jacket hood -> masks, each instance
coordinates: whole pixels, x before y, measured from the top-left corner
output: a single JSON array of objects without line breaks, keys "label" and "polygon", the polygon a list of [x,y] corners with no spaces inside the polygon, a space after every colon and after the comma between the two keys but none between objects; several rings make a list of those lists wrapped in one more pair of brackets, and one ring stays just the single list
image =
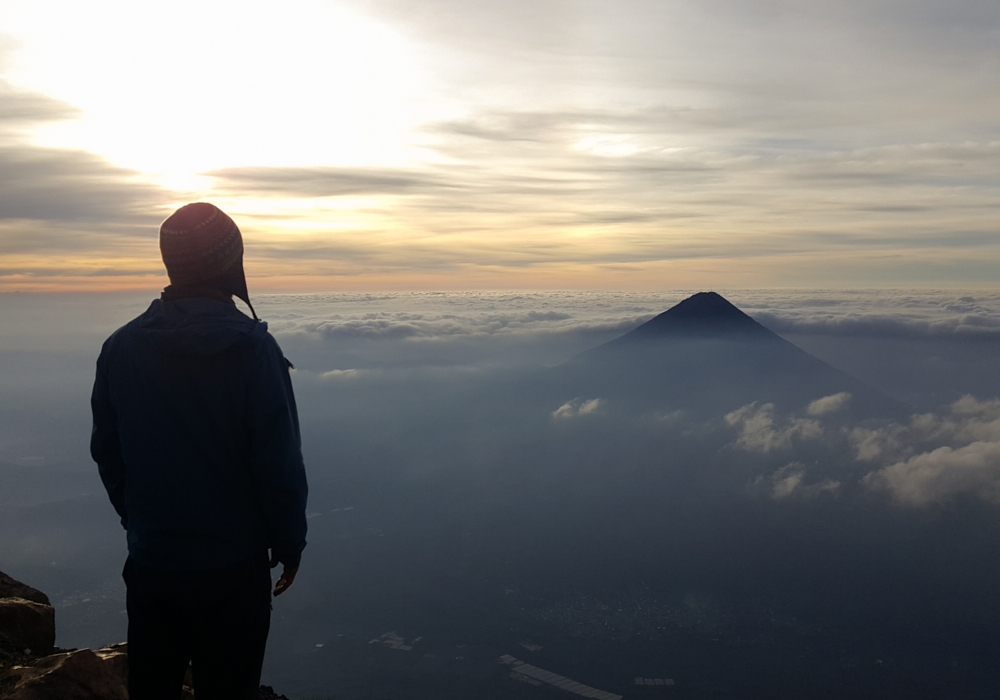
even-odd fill
[{"label": "jacket hood", "polygon": [[145,313],[139,317],[139,332],[158,350],[172,354],[189,355],[215,355],[235,346],[252,345],[264,338],[267,332],[267,324],[247,317],[232,304],[207,298],[185,298],[173,301],[154,300]]}]

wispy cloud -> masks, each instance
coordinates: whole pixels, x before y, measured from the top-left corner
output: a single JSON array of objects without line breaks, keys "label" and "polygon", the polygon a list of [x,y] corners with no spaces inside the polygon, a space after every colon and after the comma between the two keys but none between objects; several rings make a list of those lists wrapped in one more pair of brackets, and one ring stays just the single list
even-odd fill
[{"label": "wispy cloud", "polygon": [[[1000,21],[996,3],[974,0],[940,3],[854,0],[825,5],[780,1],[762,9],[727,0],[665,3],[649,0],[567,3],[557,0],[467,3],[433,0],[414,13],[395,0],[348,1],[359,14],[403,37],[428,76],[418,95],[383,95],[360,79],[365,93],[344,92],[342,104],[399,104],[413,119],[399,137],[395,113],[385,115],[400,149],[355,150],[338,160],[304,156],[331,138],[325,102],[275,118],[260,142],[288,143],[286,159],[272,151],[206,170],[193,192],[169,192],[136,173],[79,150],[38,148],[38,126],[74,116],[74,106],[8,85],[0,87],[1,166],[9,175],[0,187],[3,234],[35,259],[7,257],[0,266],[58,277],[63,266],[51,260],[70,252],[105,260],[120,273],[149,274],[140,254],[120,255],[121,232],[152,238],[164,207],[190,198],[215,199],[232,211],[247,235],[247,264],[275,287],[346,288],[647,287],[732,284],[794,286],[996,282],[1000,261],[997,226],[1000,192],[996,31]],[[32,247],[33,229],[19,221],[65,222],[88,235]],[[258,74],[233,76],[285,95],[280,65],[272,74],[253,63]],[[186,153],[183,133],[157,134]],[[319,75],[332,54],[311,52]],[[320,24],[335,16],[312,9],[303,13]],[[225,129],[226,119],[214,114],[204,128]],[[311,105],[307,91],[295,92],[295,105]]]},{"label": "wispy cloud", "polygon": [[[0,153],[0,168],[6,175],[0,183],[0,221],[35,221],[71,223],[94,228],[100,225],[115,225],[128,224],[135,228],[155,226],[164,194],[162,190],[141,180],[137,173],[113,165],[90,153],[20,145],[5,147]],[[21,246],[30,245],[30,238],[24,236]]]},{"label": "wispy cloud", "polygon": [[236,194],[260,194],[272,196],[288,196],[304,198],[317,197],[336,197],[354,195],[386,195],[419,194],[423,192],[453,188],[458,189],[455,184],[436,179],[432,174],[420,171],[385,168],[307,167],[265,167],[258,166],[221,169],[204,173],[216,181],[218,191]]},{"label": "wispy cloud", "polygon": [[[0,79],[0,169],[5,174],[0,183],[0,221],[37,221],[94,224],[147,223],[157,213],[152,209],[162,202],[163,191],[141,179],[139,173],[113,165],[95,154],[81,151],[33,145],[28,135],[31,129],[41,124],[69,119],[79,113],[74,107],[49,97],[20,88]],[[3,68],[3,54],[0,50],[0,74]]]},{"label": "wispy cloud", "polygon": [[[238,168],[211,172],[216,189],[225,196],[312,200],[293,213],[285,204],[258,218],[262,229],[292,230],[306,224],[319,242],[346,238],[348,259],[385,266],[461,274],[461,266],[646,265],[671,261],[773,259],[774,265],[826,251],[854,259],[857,271],[870,263],[860,252],[878,250],[892,256],[909,250],[914,264],[923,254],[932,266],[945,249],[949,255],[995,255],[996,213],[1000,207],[993,166],[1000,142],[919,144],[851,150],[766,144],[671,146],[672,129],[655,109],[615,114],[584,110],[574,113],[494,113],[438,124],[432,128],[434,161],[410,168]],[[316,245],[309,239],[284,238],[294,242],[283,250],[303,256]],[[337,205],[335,199],[356,198],[348,205]]]},{"label": "wispy cloud", "polygon": [[97,155],[82,151],[34,145],[26,135],[32,126],[73,117],[77,111],[69,105],[0,81],[0,172],[0,188],[0,285],[13,278],[30,287],[32,278],[49,279],[89,277],[115,280],[125,275],[156,275],[161,266],[156,258],[156,228],[167,193],[135,172],[112,164]]}]

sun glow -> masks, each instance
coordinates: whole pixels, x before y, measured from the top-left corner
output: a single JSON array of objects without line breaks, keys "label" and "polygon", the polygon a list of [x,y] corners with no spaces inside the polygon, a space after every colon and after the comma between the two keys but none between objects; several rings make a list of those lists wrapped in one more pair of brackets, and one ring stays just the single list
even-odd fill
[{"label": "sun glow", "polygon": [[0,18],[21,43],[7,76],[16,83],[60,99],[80,109],[79,119],[45,125],[34,133],[39,144],[84,149],[104,156],[113,162],[161,177],[161,182],[176,189],[201,190],[205,184],[196,174],[233,165],[400,164],[408,158],[411,131],[422,119],[419,97],[424,80],[416,50],[399,32],[330,3],[295,0],[279,4],[269,2],[180,0],[169,4],[110,0],[82,3],[69,0],[34,0],[5,3]]}]

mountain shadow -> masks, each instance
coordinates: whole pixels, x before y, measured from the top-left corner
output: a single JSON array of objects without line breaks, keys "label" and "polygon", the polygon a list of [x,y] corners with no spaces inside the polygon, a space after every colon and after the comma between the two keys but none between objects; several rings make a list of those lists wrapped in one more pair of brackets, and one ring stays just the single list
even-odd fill
[{"label": "mountain shadow", "polygon": [[561,391],[585,398],[598,398],[646,404],[708,416],[718,416],[752,402],[773,403],[777,411],[802,414],[815,399],[845,392],[850,395],[841,412],[844,418],[858,419],[905,416],[905,406],[851,376],[823,362],[761,325],[716,292],[701,292],[690,297],[628,333],[572,359],[557,371]]}]

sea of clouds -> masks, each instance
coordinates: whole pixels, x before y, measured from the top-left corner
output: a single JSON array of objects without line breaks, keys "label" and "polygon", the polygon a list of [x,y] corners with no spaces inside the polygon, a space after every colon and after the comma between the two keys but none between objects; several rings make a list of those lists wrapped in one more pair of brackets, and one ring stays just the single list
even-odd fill
[{"label": "sea of clouds", "polygon": [[[304,395],[306,417],[309,399],[346,382],[405,388],[416,376],[444,385],[460,383],[469,375],[502,369],[552,367],[628,331],[690,295],[695,289],[655,292],[416,292],[255,295],[256,308],[296,367],[294,381]],[[853,434],[859,459],[871,462],[899,457],[890,474],[931,469],[918,444],[934,449],[934,464],[959,461],[978,476],[961,482],[976,482],[981,473],[968,460],[992,464],[993,435],[980,430],[991,413],[967,409],[1000,397],[1000,377],[994,367],[1000,346],[1000,293],[980,290],[728,290],[721,293],[756,320],[835,366],[914,406],[912,425],[861,429]],[[0,381],[6,400],[0,410],[7,419],[0,431],[0,446],[6,463],[88,465],[89,393],[94,361],[106,336],[145,308],[150,297],[117,294],[53,295],[7,294],[0,308],[0,353],[5,359]],[[792,430],[807,438],[821,414],[833,412],[847,399],[828,396],[775,437],[741,435],[739,444],[787,444]],[[747,427],[777,420],[760,405],[731,420]],[[586,405],[568,405],[550,410],[587,413]],[[920,428],[930,424],[967,425],[950,430]],[[927,496],[912,495],[908,501],[927,501]]]},{"label": "sea of clouds", "polygon": [[[831,418],[851,400],[849,393],[820,397],[800,416],[775,416],[773,406],[751,404],[724,416],[738,449],[773,454],[792,452],[795,444],[824,440],[828,450],[845,453],[863,472],[857,482],[912,507],[940,503],[966,494],[1000,502],[1000,412],[995,395],[966,393],[967,387],[994,388],[993,374],[980,376],[1000,355],[1000,293],[956,290],[729,290],[723,295],[764,325],[823,356],[823,350],[839,343],[839,351],[824,359],[903,400],[917,398],[909,423],[822,426],[822,420]],[[348,294],[262,297],[259,304],[280,342],[291,352],[302,352],[306,360],[299,373],[302,382],[330,380],[374,381],[379,372],[432,365],[451,370],[516,365],[554,365],[633,328],[690,295],[693,291],[661,292],[507,292]],[[828,478],[809,486],[793,461],[775,480],[773,494],[784,496],[834,492],[839,482]],[[577,398],[553,409],[555,420],[597,413],[601,398]],[[958,372],[964,380],[945,397],[937,386]],[[884,365],[900,367],[901,378],[878,373]],[[338,362],[352,361],[358,366],[331,366]]]},{"label": "sea of clouds", "polygon": [[[580,332],[621,333],[663,311],[699,290],[662,292],[531,292],[351,293],[304,295],[267,295],[260,297],[260,308],[266,309],[271,328],[276,335],[313,334],[329,339],[354,338],[402,340],[466,336]],[[775,332],[882,336],[963,335],[1000,335],[1000,293],[979,291],[899,290],[826,291],[808,290],[730,290],[722,292],[731,302]]]},{"label": "sea of clouds", "polygon": [[[937,512],[969,499],[987,508],[1000,499],[1000,293],[971,290],[866,291],[722,290],[723,295],[760,322],[824,360],[913,407],[904,418],[855,422],[848,418],[853,398],[845,393],[819,395],[795,413],[782,413],[763,401],[729,408],[707,425],[693,425],[680,407],[667,405],[654,415],[625,415],[621,406],[601,395],[566,395],[541,408],[536,419],[476,402],[484,387],[513,405],[517,397],[495,392],[496,385],[520,386],[526,373],[545,370],[625,333],[698,290],[654,292],[540,292],[344,293],[254,296],[255,306],[291,361],[316,512],[342,507],[336,491],[367,480],[382,491],[355,489],[375,503],[388,484],[404,489],[446,468],[469,469],[508,450],[548,449],[535,459],[554,468],[552,479],[563,477],[550,458],[579,440],[650,440],[669,447],[676,440],[702,440],[710,460],[732,455],[732,465],[755,464],[739,487],[745,497],[779,505],[826,499],[865,499],[914,513]],[[114,294],[48,295],[7,294],[0,305],[0,467],[6,479],[0,498],[7,512],[0,549],[2,564],[47,586],[61,607],[61,633],[67,644],[91,644],[117,633],[95,625],[117,615],[124,541],[89,456],[89,397],[96,357],[106,336],[147,308],[150,296]],[[655,465],[657,447],[637,456]],[[578,480],[584,467],[569,464],[566,473]],[[579,447],[581,465],[592,456]]]}]

